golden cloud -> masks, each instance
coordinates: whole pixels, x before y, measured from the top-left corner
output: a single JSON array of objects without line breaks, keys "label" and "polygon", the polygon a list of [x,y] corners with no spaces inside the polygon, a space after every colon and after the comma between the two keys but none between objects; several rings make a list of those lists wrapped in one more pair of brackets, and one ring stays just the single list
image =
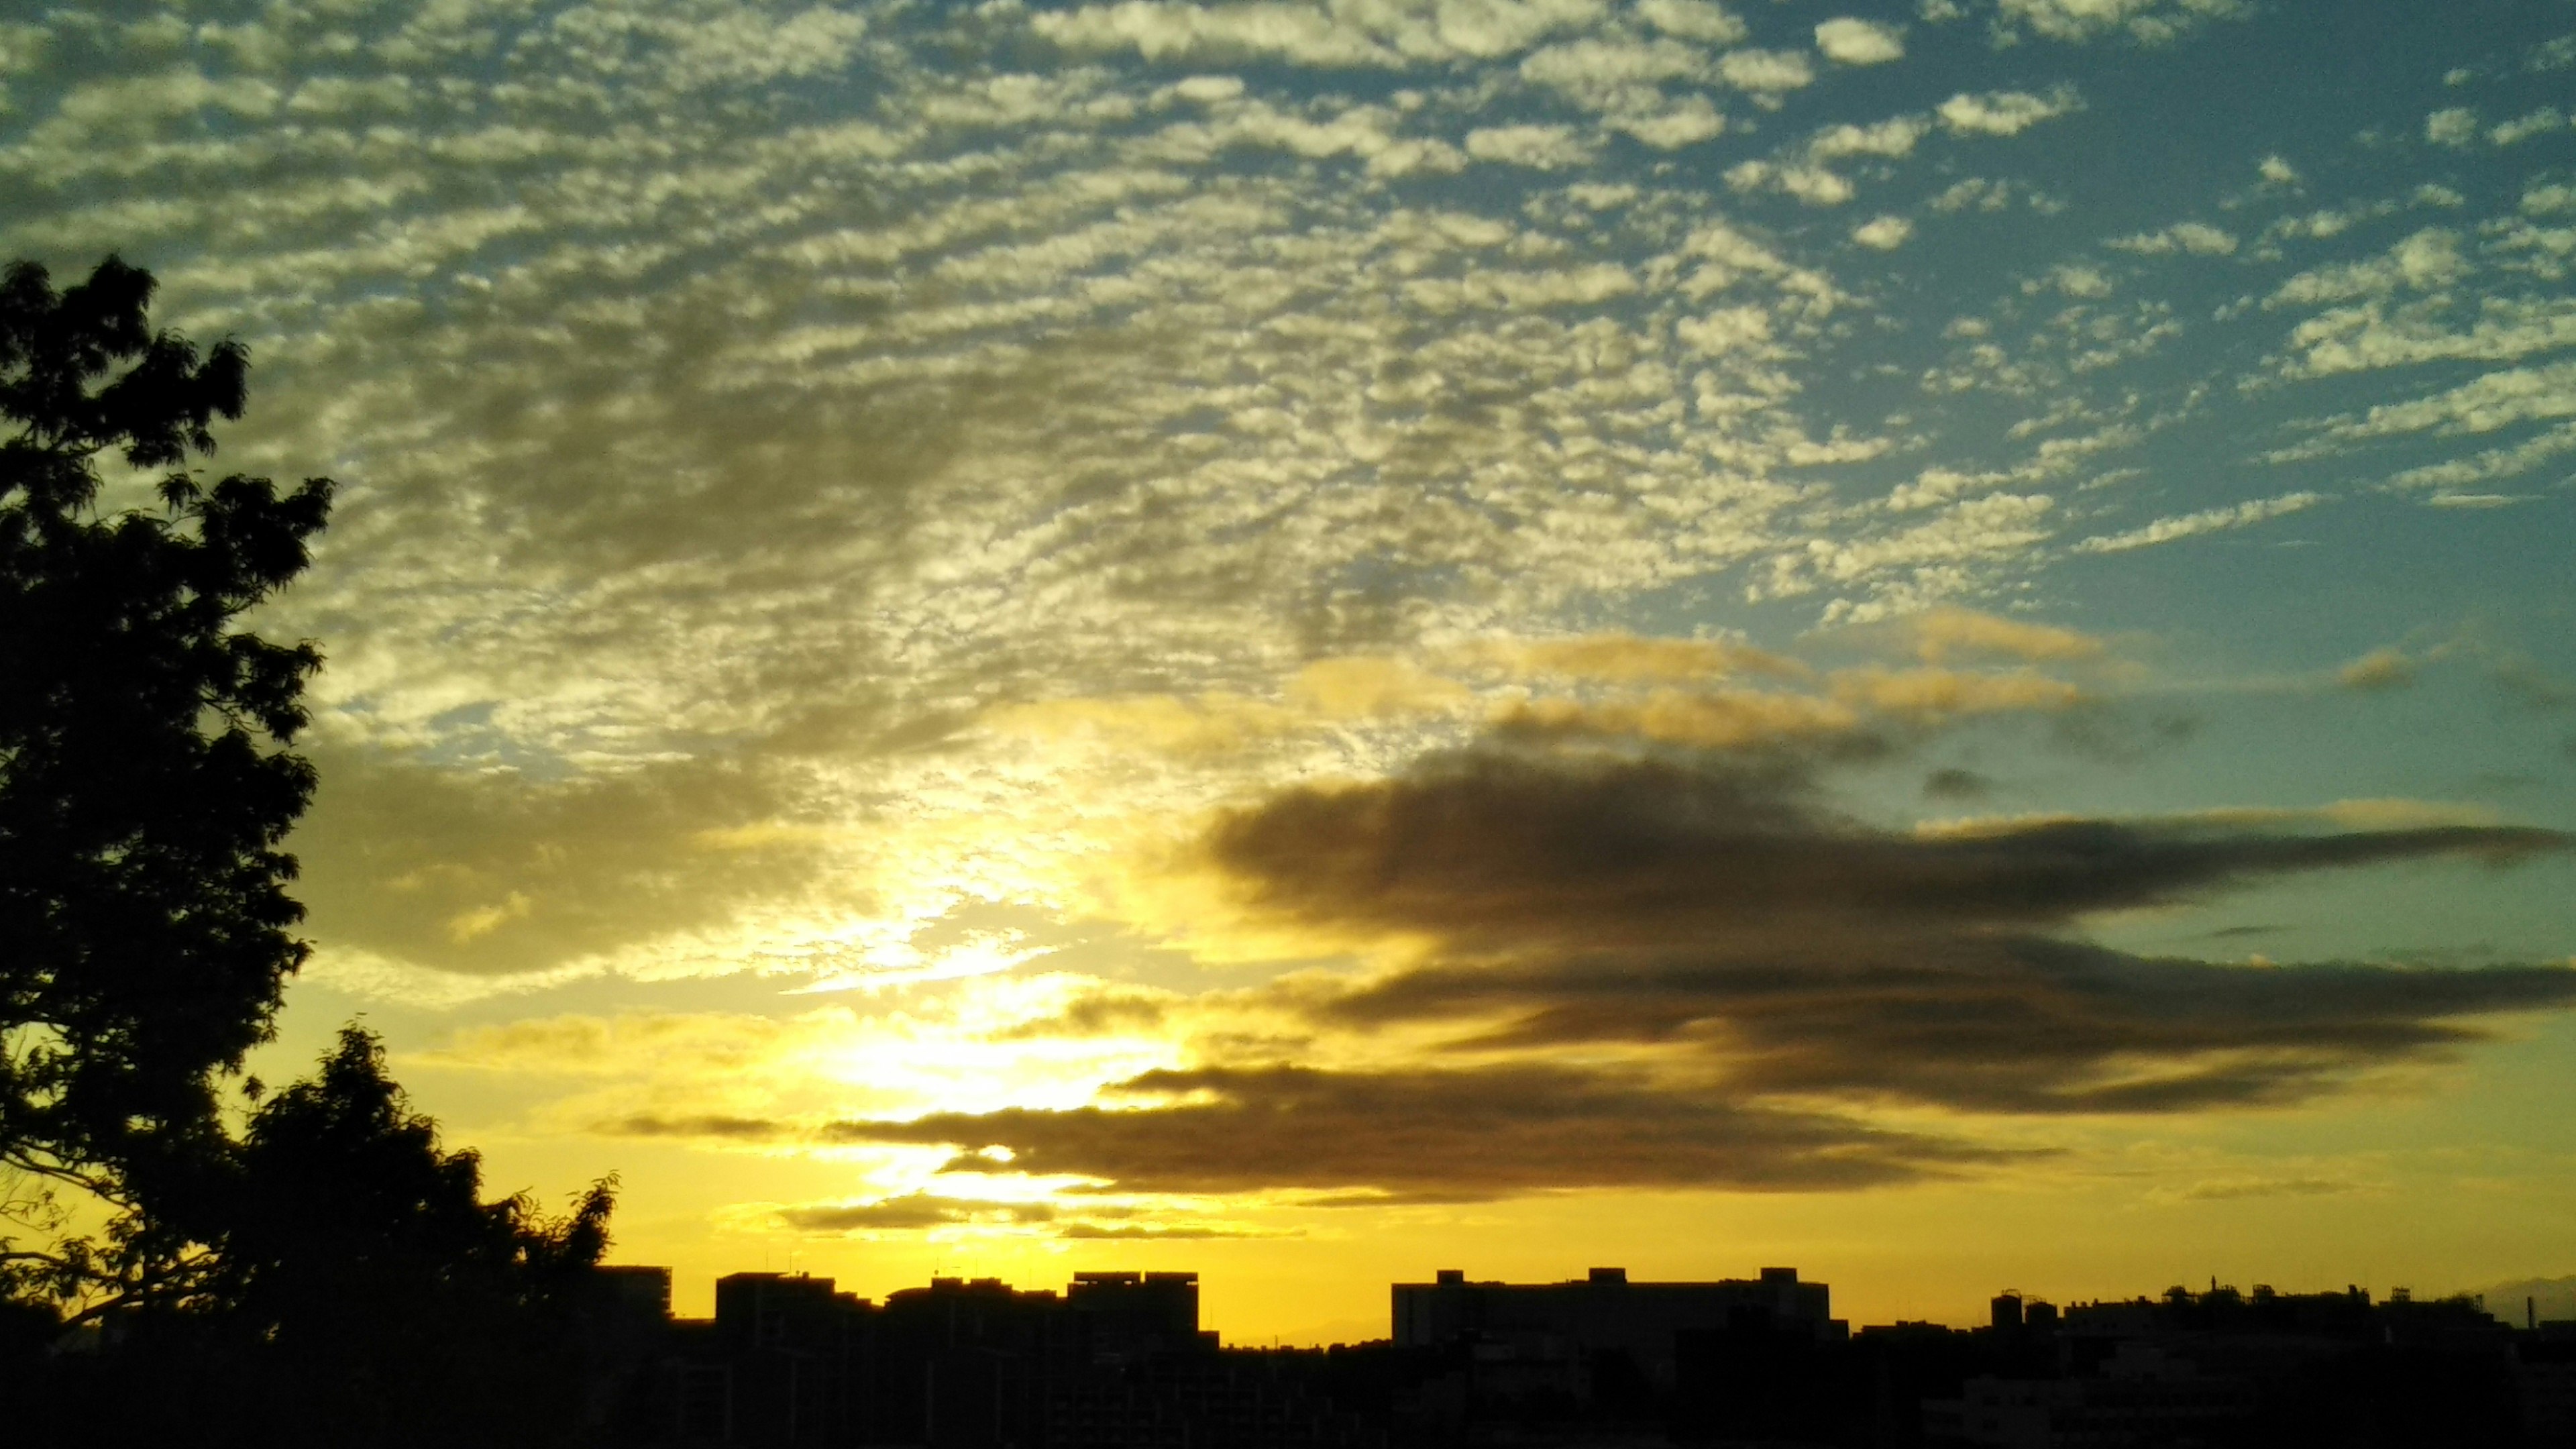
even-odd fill
[{"label": "golden cloud", "polygon": [[2073,707],[2087,698],[2076,685],[2025,669],[1999,674],[1966,672],[1929,666],[1899,670],[1868,668],[1838,671],[1832,676],[1831,689],[1836,699],[1894,715],[1926,718],[2022,711],[2055,711]]},{"label": "golden cloud", "polygon": [[1740,673],[1754,673],[1783,678],[1808,678],[1813,670],[1795,660],[1733,641],[1643,636],[1625,633],[1602,633],[1549,639],[1502,639],[1479,641],[1456,651],[1468,661],[1518,677],[1547,676],[1614,684],[1703,681]]},{"label": "golden cloud", "polygon": [[1998,655],[2035,662],[2085,660],[2105,653],[2103,640],[2065,628],[2032,624],[1956,607],[1941,607],[1895,621],[1892,627],[1926,663],[1939,664],[1956,654]]},{"label": "golden cloud", "polygon": [[2381,648],[2362,655],[2341,667],[2337,672],[2338,681],[2346,687],[2367,692],[2401,688],[2414,682],[2417,670],[2417,662],[2395,648]]},{"label": "golden cloud", "polygon": [[1697,748],[1738,749],[1849,732],[1861,725],[1861,715],[1846,703],[1799,694],[1746,691],[1701,694],[1662,689],[1641,700],[1592,703],[1565,699],[1539,699],[1511,705],[1502,711],[1496,723],[1504,732],[1524,735],[1618,737]]},{"label": "golden cloud", "polygon": [[1472,696],[1467,687],[1457,681],[1430,673],[1406,660],[1380,656],[1346,656],[1315,661],[1301,668],[1288,682],[1286,694],[1291,703],[1328,719],[1365,718],[1445,712],[1465,705]]}]

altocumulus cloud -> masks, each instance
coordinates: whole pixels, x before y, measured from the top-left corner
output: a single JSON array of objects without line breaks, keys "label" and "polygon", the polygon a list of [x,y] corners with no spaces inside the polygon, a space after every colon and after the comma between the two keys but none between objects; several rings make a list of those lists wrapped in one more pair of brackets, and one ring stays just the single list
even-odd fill
[{"label": "altocumulus cloud", "polygon": [[[2222,529],[2387,531],[2388,510],[2537,497],[2576,442],[2564,139],[2562,7],[2508,4],[2455,54],[2418,54],[2386,0],[2326,37],[2293,9],[2211,0],[1931,0],[1903,7],[1722,6],[1705,0],[977,5],[629,0],[135,4],[57,8],[0,32],[0,245],[71,271],[115,247],[162,275],[170,323],[254,347],[259,395],[226,464],[342,477],[347,504],[275,627],[322,639],[323,799],[302,835],[321,976],[469,995],[577,972],[854,972],[967,900],[1080,908],[1067,878],[1109,830],[1061,765],[1077,735],[1116,759],[1115,810],[1186,815],[1296,779],[1366,775],[1503,719],[1518,742],[1727,747],[2003,710],[2086,707],[2046,678],[1848,671],[1799,696],[1671,683],[1652,697],[1509,695],[1292,738],[1284,708],[1315,661],[1619,627],[1914,619],[1924,665],[1998,646],[2001,623],[1927,608],[2110,571],[2206,568]],[[2428,977],[2329,963],[2274,974],[2092,952],[2066,910],[1903,911],[1767,964],[1821,990],[1809,1015],[1751,986],[1767,927],[1705,879],[1525,890],[1492,852],[1380,896],[1325,902],[1259,842],[1332,813],[1292,792],[1222,827],[1206,855],[1274,919],[1438,943],[1411,978],[1349,985],[1295,1029],[1479,1041],[1461,1072],[1583,1023],[1658,1066],[1610,1092],[1703,1094],[1752,1114],[1775,1076],[1857,1094],[2056,1109],[2148,1091],[2267,1101],[2339,1080],[2373,1031],[2420,1055],[2551,975]],[[1731,767],[1681,765],[1675,802],[1730,796],[1800,858],[1848,872],[1966,860],[1973,846],[1869,831]],[[1860,1073],[1916,989],[1953,1017],[2067,1024],[2063,1062],[1971,1070],[1963,1044],[1892,1088]],[[2206,63],[2205,42],[2275,67],[2397,56],[2424,86],[2352,86],[2289,118]],[[1641,812],[1609,775],[1523,756],[1513,798]],[[1388,813],[1504,789],[1451,761],[1360,789]],[[2173,97],[2226,123],[2240,156],[2137,145]],[[1479,934],[1443,890],[1514,909],[1564,895],[1563,918],[1514,940]],[[2243,835],[2181,893],[2332,863],[2257,864]],[[2174,857],[2191,830],[2094,821],[2120,849]],[[1972,844],[2023,872],[2073,826]],[[1130,699],[1180,701],[1161,736],[1110,722]],[[1764,1147],[1710,1173],[1753,1181],[1805,1160]],[[2404,856],[2504,848],[2411,836],[2367,846]],[[1659,889],[1651,911],[1595,931],[1610,901]]]}]

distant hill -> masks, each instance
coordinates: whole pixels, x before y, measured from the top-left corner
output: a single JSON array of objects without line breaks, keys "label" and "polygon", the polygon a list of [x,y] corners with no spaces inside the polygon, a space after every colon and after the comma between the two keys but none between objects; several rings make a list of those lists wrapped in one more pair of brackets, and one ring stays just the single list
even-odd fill
[{"label": "distant hill", "polygon": [[2523,1325],[2526,1299],[2533,1300],[2540,1321],[2576,1320],[2576,1275],[2551,1279],[2516,1280],[2471,1290],[2481,1296],[2490,1314],[2517,1326]]}]

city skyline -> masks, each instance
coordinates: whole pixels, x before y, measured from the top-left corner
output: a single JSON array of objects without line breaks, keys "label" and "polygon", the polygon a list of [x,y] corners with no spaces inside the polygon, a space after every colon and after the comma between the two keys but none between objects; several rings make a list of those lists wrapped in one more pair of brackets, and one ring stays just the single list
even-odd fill
[{"label": "city skyline", "polygon": [[712,1318],[673,1318],[668,1268],[607,1268],[592,1301],[595,1341],[622,1346],[590,1370],[618,1443],[855,1443],[1301,1446],[1532,1444],[2090,1445],[2564,1443],[2576,1428],[2576,1318],[2508,1324],[2468,1300],[2224,1285],[2062,1305],[2005,1291],[1973,1327],[1855,1323],[1833,1315],[1832,1288],[1783,1266],[1711,1282],[1635,1282],[1621,1267],[1599,1267],[1555,1284],[1478,1281],[1453,1268],[1393,1286],[1386,1334],[1323,1348],[1230,1344],[1202,1326],[1196,1272],[1078,1271],[1061,1291],[947,1277],[870,1300],[808,1275],[742,1271],[718,1280]]},{"label": "city skyline", "polygon": [[309,691],[315,804],[291,837],[312,953],[254,1070],[288,1081],[356,1018],[493,1189],[555,1203],[616,1171],[615,1261],[674,1264],[688,1307],[720,1271],[768,1261],[867,1286],[1181,1263],[1209,1273],[1208,1320],[1248,1339],[1325,1343],[1371,1317],[1377,1287],[1429,1262],[1548,1282],[1605,1262],[1676,1282],[1767,1261],[1855,1284],[1857,1318],[1934,1319],[2011,1284],[2063,1299],[2179,1280],[2452,1292],[2576,1275],[2576,588],[2576,303],[2576,11],[2559,0],[2309,6],[2282,0],[1127,0],[1097,4],[743,0],[119,0],[0,23],[0,250],[74,280],[112,251],[159,278],[155,324],[249,348],[249,408],[209,467],[339,481],[311,569],[252,622],[327,658]]}]

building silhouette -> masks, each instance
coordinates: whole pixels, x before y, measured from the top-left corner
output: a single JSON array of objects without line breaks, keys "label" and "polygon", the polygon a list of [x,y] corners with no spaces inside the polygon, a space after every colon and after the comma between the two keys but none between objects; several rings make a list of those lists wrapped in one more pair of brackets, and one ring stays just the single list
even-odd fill
[{"label": "building silhouette", "polygon": [[608,1425],[612,1443],[681,1446],[934,1446],[938,1449],[1107,1449],[1238,1445],[1253,1449],[1372,1449],[1387,1442],[1383,1428],[1341,1411],[1256,1356],[1225,1354],[1199,1325],[1196,1273],[1079,1273],[1064,1292],[1015,1290],[996,1279],[941,1278],[876,1302],[837,1290],[833,1279],[762,1272],[720,1278],[712,1320],[667,1319],[651,1350],[614,1366],[622,1391]]},{"label": "building silhouette", "polygon": [[995,1279],[943,1278],[872,1301],[805,1274],[739,1273],[718,1280],[712,1319],[674,1319],[666,1268],[600,1269],[584,1322],[599,1442],[623,1446],[914,1446],[918,1449],[1440,1449],[1671,1445],[1729,1449],[2060,1449],[2370,1449],[2452,1445],[2576,1449],[2576,1323],[2502,1322],[2471,1300],[2210,1287],[2060,1306],[2013,1291],[1997,1295],[1973,1330],[1916,1322],[1851,1329],[1831,1315],[1831,1290],[1784,1267],[1711,1283],[1633,1283],[1617,1268],[1558,1283],[1472,1282],[1455,1269],[1391,1288],[1388,1338],[1327,1349],[1228,1349],[1200,1327],[1195,1273],[1078,1273],[1061,1291],[1015,1289]]}]

